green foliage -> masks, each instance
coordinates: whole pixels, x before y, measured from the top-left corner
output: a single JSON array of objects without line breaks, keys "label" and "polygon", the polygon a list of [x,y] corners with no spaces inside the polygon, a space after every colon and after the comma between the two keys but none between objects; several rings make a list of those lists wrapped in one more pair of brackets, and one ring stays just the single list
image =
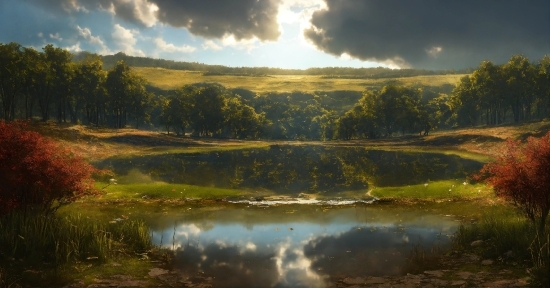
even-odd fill
[{"label": "green foliage", "polygon": [[[481,256],[486,259],[494,259],[502,263],[517,265],[527,262],[529,266],[528,270],[531,274],[531,284],[534,287],[548,287],[550,280],[550,275],[548,272],[550,265],[550,252],[549,248],[550,242],[550,234],[547,232],[542,235],[538,234],[536,229],[528,219],[518,216],[509,210],[504,210],[483,215],[480,221],[474,224],[465,226],[461,225],[459,229],[455,234],[453,240],[456,247],[463,250],[473,252]],[[483,240],[482,244],[478,246],[471,246],[471,243],[478,240]]]},{"label": "green foliage", "polygon": [[367,68],[334,67],[316,68],[311,68],[303,70],[297,69],[287,69],[263,67],[230,67],[219,65],[210,65],[193,62],[182,62],[144,57],[132,56],[120,52],[114,55],[101,56],[104,62],[106,67],[114,67],[118,61],[124,61],[131,66],[140,67],[153,67],[177,70],[202,71],[204,76],[221,75],[250,76],[259,77],[267,75],[325,75],[322,77],[326,79],[341,78],[364,79],[395,78],[400,77],[411,77],[421,75],[438,75],[459,74],[468,73],[470,69],[458,70],[438,70],[438,71],[418,69],[394,69],[381,67]]},{"label": "green foliage", "polygon": [[430,201],[445,199],[483,199],[491,197],[491,192],[485,184],[468,184],[464,185],[464,180],[460,181],[456,180],[441,180],[439,181],[429,181],[423,184],[396,186],[398,187],[376,187],[371,190],[371,195],[381,198],[389,198],[403,200],[411,199],[412,200],[420,199]]},{"label": "green foliage", "polygon": [[345,139],[350,139],[354,137],[363,138],[369,138],[388,137],[397,132],[403,134],[423,131],[426,135],[434,124],[435,120],[430,120],[427,113],[427,108],[421,102],[421,91],[400,86],[389,85],[384,87],[379,92],[365,92],[357,105],[340,119],[339,128],[340,138]]},{"label": "green foliage", "polygon": [[541,59],[538,64],[530,63],[528,59],[520,55],[516,55],[503,65],[495,65],[488,61],[484,61],[471,75],[463,77],[453,92],[450,102],[456,124],[460,126],[471,126],[480,124],[495,125],[507,122],[517,123],[537,119],[542,119],[550,116],[549,106],[550,86],[548,85],[550,77],[548,55]]},{"label": "green foliage", "polygon": [[121,220],[113,223],[97,220],[77,214],[60,217],[52,214],[44,215],[32,210],[19,210],[0,218],[0,246],[4,248],[0,253],[0,274],[3,270],[12,275],[23,275],[23,270],[19,270],[19,266],[40,268],[44,270],[55,269],[67,264],[74,264],[80,262],[99,262],[103,263],[120,255],[127,255],[145,251],[151,248],[150,235],[149,230],[142,220]]},{"label": "green foliage", "polygon": [[[235,68],[128,56],[123,53],[102,57],[88,53],[79,54],[72,63],[73,54],[47,44],[41,53],[13,42],[6,45],[0,43],[0,117],[9,121],[19,118],[31,119],[37,115],[44,121],[54,118],[59,122],[84,123],[122,128],[130,124],[149,128],[162,126],[170,133],[208,137],[322,140],[387,137],[410,134],[428,135],[432,129],[483,124],[493,125],[542,119],[550,116],[550,58],[545,57],[535,64],[522,56],[513,56],[504,66],[483,61],[471,75],[464,76],[453,90],[459,76],[456,71],[428,71],[409,69],[393,70],[385,68],[313,68],[305,70],[289,70],[261,67],[256,68],[244,67]],[[186,69],[177,71],[142,67],[165,67],[173,69]],[[387,77],[406,77],[393,80]],[[202,71],[211,76],[204,77]]]}]

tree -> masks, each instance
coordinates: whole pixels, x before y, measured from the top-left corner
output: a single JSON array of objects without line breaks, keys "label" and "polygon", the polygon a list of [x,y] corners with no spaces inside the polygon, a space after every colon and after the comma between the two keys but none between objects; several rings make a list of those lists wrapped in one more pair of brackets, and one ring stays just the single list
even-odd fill
[{"label": "tree", "polygon": [[34,207],[48,211],[51,211],[53,202],[62,203],[73,201],[91,191],[93,181],[90,177],[95,170],[92,166],[55,143],[36,132],[28,131],[26,123],[19,122],[6,123],[0,120],[0,184],[0,214],[8,213],[17,208]]},{"label": "tree", "polygon": [[496,195],[510,201],[524,213],[536,226],[539,232],[544,232],[546,221],[550,208],[550,132],[540,139],[529,137],[526,144],[516,141],[509,140],[502,154],[496,160],[485,165],[475,178],[483,180],[492,185],[496,193]]},{"label": "tree", "polygon": [[73,55],[68,51],[61,48],[56,48],[49,44],[43,48],[46,60],[49,66],[49,72],[51,75],[51,87],[50,91],[53,96],[53,100],[56,106],[57,118],[58,122],[66,122],[67,115],[66,111],[69,104],[70,98],[72,96],[70,89],[72,79],[74,75],[74,70],[71,62]]},{"label": "tree", "polygon": [[20,93],[23,86],[22,51],[22,46],[13,42],[5,45],[0,43],[0,99],[2,103],[2,108],[3,120],[10,121],[15,119],[15,108],[17,99],[16,96]]},{"label": "tree", "polygon": [[105,87],[106,73],[103,71],[101,58],[96,55],[89,55],[85,60],[77,64],[75,68],[75,76],[72,82],[73,91],[75,95],[79,95],[84,100],[75,104],[75,111],[79,110],[76,106],[80,105],[84,105],[85,114],[88,124],[94,124],[99,127],[102,118],[105,119],[105,93],[106,95]]}]

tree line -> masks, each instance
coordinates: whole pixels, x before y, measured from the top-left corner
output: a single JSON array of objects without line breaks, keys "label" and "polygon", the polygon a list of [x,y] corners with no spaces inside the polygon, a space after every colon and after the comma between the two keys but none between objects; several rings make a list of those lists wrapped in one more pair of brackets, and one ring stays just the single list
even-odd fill
[{"label": "tree line", "polygon": [[526,57],[515,55],[504,65],[496,65],[489,61],[482,62],[476,70],[470,75],[465,76],[461,79],[448,102],[453,111],[453,120],[459,125],[463,126],[482,125],[496,125],[508,122],[516,123],[550,117],[550,57],[545,56],[535,64],[530,62]]},{"label": "tree line", "polygon": [[243,89],[229,89],[215,83],[199,83],[183,87],[175,91],[167,91],[148,86],[146,80],[137,76],[124,61],[119,61],[107,71],[103,70],[104,64],[99,56],[91,54],[75,59],[68,51],[48,45],[40,51],[11,43],[0,45],[0,117],[6,120],[38,118],[43,121],[51,120],[117,128],[132,126],[138,128],[161,128],[167,132],[181,135],[188,134],[199,137],[213,137],[249,139],[291,139],[318,140],[378,138],[409,134],[428,134],[431,130],[478,125],[493,125],[542,119],[550,116],[550,59],[547,55],[535,64],[522,56],[513,56],[508,63],[501,65],[484,62],[471,74],[463,77],[456,86],[446,85],[435,87],[406,87],[390,81],[384,87],[371,87],[362,93],[353,91],[311,92],[280,92],[258,93]]},{"label": "tree line", "polygon": [[133,120],[137,126],[148,121],[145,111],[152,97],[151,93],[146,90],[146,81],[133,73],[127,65],[121,61],[108,71],[104,71],[101,59],[96,55],[90,55],[81,61],[77,62],[72,61],[73,56],[69,51],[49,45],[38,51],[32,48],[23,47],[16,43],[0,44],[0,98],[1,104],[0,117],[8,122],[17,119],[32,119],[38,116],[43,122],[55,118],[58,122],[85,123],[91,125],[109,126],[118,128],[125,127],[129,119]]},{"label": "tree line", "polygon": [[[315,75],[322,76],[326,78],[347,78],[370,79],[405,77],[411,77],[423,75],[435,75],[462,74],[471,73],[472,69],[450,70],[401,69],[394,69],[383,67],[355,68],[351,67],[320,67],[304,69],[287,69],[268,67],[231,67],[220,65],[211,65],[195,62],[186,62],[127,55],[122,52],[111,55],[107,55],[101,56],[106,68],[110,68],[120,61],[123,61],[132,67],[156,67],[168,69],[179,70],[199,71],[204,72],[204,76],[219,75],[248,75],[252,76],[257,75]],[[75,55],[77,59],[84,59],[91,53],[87,52],[82,52]]]}]

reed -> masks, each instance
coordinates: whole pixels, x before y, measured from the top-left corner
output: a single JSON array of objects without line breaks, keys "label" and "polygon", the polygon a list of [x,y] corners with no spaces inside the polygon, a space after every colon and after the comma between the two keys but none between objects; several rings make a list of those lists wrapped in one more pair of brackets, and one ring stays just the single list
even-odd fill
[{"label": "reed", "polygon": [[[543,235],[537,234],[537,230],[529,220],[509,212],[504,212],[494,213],[485,215],[480,222],[474,225],[460,226],[453,239],[454,244],[460,249],[474,252],[486,259],[495,259],[500,262],[517,264],[526,263],[531,275],[531,285],[538,287],[549,287],[550,281],[550,229],[546,229]],[[482,244],[478,246],[472,247],[471,243],[477,240],[483,240]]]},{"label": "reed", "polygon": [[[127,255],[145,251],[152,247],[149,230],[142,220],[124,220],[107,222],[83,216],[79,214],[73,214],[62,217],[52,214],[46,214],[31,210],[12,212],[0,219],[0,247],[4,248],[0,252],[0,281],[5,281],[6,268],[15,266],[36,267],[51,269],[56,269],[64,264],[83,261],[98,261],[102,263],[122,253]],[[5,287],[8,283],[3,283]]]}]

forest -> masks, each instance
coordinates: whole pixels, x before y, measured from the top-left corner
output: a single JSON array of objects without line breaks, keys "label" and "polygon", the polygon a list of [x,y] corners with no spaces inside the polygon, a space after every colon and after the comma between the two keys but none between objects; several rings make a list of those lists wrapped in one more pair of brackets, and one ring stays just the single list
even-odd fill
[{"label": "forest", "polygon": [[[199,83],[184,86],[175,91],[158,89],[148,85],[147,80],[134,73],[128,61],[135,65],[153,65],[152,59],[139,61],[120,53],[112,56],[101,56],[88,53],[72,54],[66,50],[47,45],[40,51],[14,43],[0,44],[0,117],[6,121],[19,119],[54,120],[60,123],[79,123],[94,126],[117,128],[130,127],[149,129],[163,129],[169,134],[224,138],[318,140],[380,138],[411,134],[428,134],[431,130],[482,125],[499,125],[505,123],[517,123],[542,119],[550,117],[550,57],[546,56],[535,63],[520,55],[512,56],[508,62],[500,65],[486,61],[460,80],[456,87],[434,86],[407,87],[389,83],[379,89],[370,89],[363,92],[350,91],[282,92],[258,93],[243,89],[229,89],[214,83]],[[380,68],[355,69],[351,68],[318,68],[312,70],[284,71],[295,73],[320,73],[326,77],[362,77],[370,69],[372,76],[417,74],[423,70],[395,70]],[[270,68],[264,71],[257,68],[219,69],[201,64],[202,66],[175,69],[214,69],[205,71],[209,73],[233,73],[254,74],[277,73]],[[163,68],[171,61],[157,60]]]}]

